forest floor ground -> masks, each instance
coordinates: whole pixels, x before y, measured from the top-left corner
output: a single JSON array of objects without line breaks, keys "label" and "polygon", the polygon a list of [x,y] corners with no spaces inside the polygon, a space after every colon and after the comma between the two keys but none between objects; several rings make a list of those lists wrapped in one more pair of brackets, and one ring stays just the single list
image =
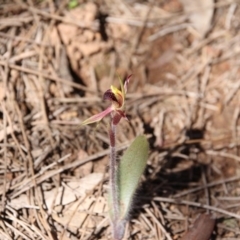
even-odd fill
[{"label": "forest floor ground", "polygon": [[137,192],[124,239],[180,239],[201,213],[208,213],[216,220],[212,240],[240,239],[240,69],[240,14],[239,1],[216,1],[213,5],[214,11],[210,14],[185,11],[184,1],[120,1],[100,0],[88,1],[16,0],[0,3],[0,176],[1,212],[0,239],[111,239],[106,200],[108,185],[108,140],[107,127],[110,121],[106,118],[99,125],[79,126],[82,121],[106,108],[109,103],[102,100],[103,93],[112,85],[119,86],[117,74],[123,78],[132,73],[126,101],[126,109],[130,122],[121,120],[118,129],[117,144],[119,157],[137,135],[145,134],[149,140],[150,148],[148,163]]}]

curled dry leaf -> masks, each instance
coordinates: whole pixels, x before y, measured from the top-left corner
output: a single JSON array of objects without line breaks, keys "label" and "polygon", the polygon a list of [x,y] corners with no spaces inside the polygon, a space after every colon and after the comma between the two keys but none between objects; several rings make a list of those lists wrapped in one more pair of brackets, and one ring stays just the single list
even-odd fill
[{"label": "curled dry leaf", "polygon": [[206,214],[203,214],[199,216],[195,221],[192,228],[180,239],[182,240],[209,240],[214,228],[215,222],[215,221],[210,215]]}]

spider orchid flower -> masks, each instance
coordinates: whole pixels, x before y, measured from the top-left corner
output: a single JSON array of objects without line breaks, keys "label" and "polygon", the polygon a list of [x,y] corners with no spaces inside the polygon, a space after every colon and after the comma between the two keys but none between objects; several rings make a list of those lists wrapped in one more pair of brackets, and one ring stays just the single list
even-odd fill
[{"label": "spider orchid flower", "polygon": [[111,102],[112,103],[110,107],[109,107],[103,111],[85,120],[81,125],[85,125],[95,123],[100,121],[106,116],[111,113],[112,115],[112,120],[114,125],[117,125],[121,119],[122,118],[126,118],[124,119],[128,120],[126,115],[125,112],[125,99],[127,91],[127,87],[129,83],[131,75],[130,74],[124,82],[119,77],[120,85],[121,89],[120,90],[117,88],[113,86],[105,92],[103,96],[103,100],[110,100]]}]

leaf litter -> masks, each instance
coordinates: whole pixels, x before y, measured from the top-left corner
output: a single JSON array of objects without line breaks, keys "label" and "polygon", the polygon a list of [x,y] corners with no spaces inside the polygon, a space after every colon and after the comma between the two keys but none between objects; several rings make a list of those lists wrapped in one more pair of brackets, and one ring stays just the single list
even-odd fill
[{"label": "leaf litter", "polygon": [[[1,214],[0,237],[6,239],[111,239],[106,203],[108,171],[107,158],[109,153],[107,141],[106,120],[96,127],[79,128],[80,123],[92,115],[102,111],[106,105],[100,100],[109,83],[118,86],[117,73],[123,77],[133,73],[133,80],[129,87],[128,103],[130,123],[122,122],[118,138],[119,156],[137,135],[147,134],[151,147],[147,168],[142,178],[142,183],[136,197],[124,239],[183,239],[191,233],[191,224],[196,231],[202,232],[206,212],[216,221],[212,236],[217,239],[239,239],[240,214],[239,207],[240,186],[239,169],[239,86],[239,6],[237,1],[202,1],[202,8],[209,10],[195,12],[196,6],[188,11],[186,1],[173,0],[156,2],[118,1],[80,1],[76,8],[68,9],[66,4],[61,4],[57,1],[21,1],[1,3],[0,40],[0,103],[1,185]],[[204,23],[198,19],[205,19]]]}]

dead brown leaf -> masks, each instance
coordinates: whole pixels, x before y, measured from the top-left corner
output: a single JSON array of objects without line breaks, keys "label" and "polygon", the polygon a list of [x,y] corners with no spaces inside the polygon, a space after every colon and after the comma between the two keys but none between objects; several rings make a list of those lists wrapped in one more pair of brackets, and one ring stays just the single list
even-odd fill
[{"label": "dead brown leaf", "polygon": [[206,214],[203,214],[199,216],[195,221],[192,228],[180,239],[182,240],[209,240],[214,228],[215,222],[215,221],[211,216]]}]

